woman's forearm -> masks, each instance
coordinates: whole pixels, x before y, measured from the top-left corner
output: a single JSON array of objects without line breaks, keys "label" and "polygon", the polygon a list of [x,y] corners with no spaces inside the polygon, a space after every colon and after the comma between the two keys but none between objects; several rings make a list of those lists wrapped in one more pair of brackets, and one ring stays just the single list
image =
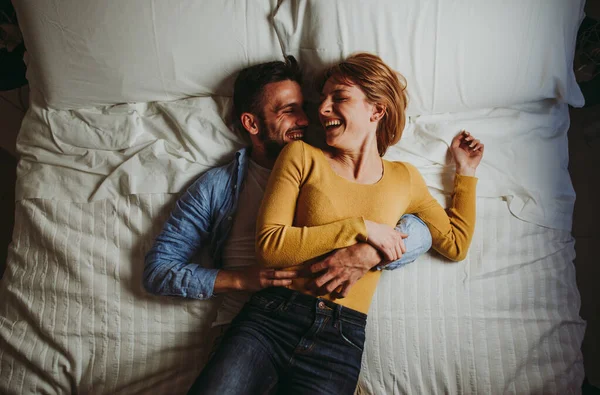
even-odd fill
[{"label": "woman's forearm", "polygon": [[298,265],[336,249],[350,246],[367,238],[366,229],[363,218],[356,217],[333,222],[325,225],[306,227],[297,227],[273,223],[260,226],[257,230],[257,258],[260,264],[266,267],[275,267],[280,268]]}]

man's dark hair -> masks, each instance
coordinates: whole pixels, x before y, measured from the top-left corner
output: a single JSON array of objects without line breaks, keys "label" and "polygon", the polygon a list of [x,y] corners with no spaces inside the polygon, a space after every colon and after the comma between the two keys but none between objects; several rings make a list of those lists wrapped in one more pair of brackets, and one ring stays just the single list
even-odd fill
[{"label": "man's dark hair", "polygon": [[236,78],[234,86],[233,101],[233,111],[236,123],[239,124],[240,117],[242,113],[247,112],[263,117],[262,106],[262,97],[264,88],[267,84],[289,80],[294,81],[301,85],[301,72],[298,64],[296,60],[293,56],[289,55],[285,57],[286,61],[275,61],[256,65],[243,69]]}]

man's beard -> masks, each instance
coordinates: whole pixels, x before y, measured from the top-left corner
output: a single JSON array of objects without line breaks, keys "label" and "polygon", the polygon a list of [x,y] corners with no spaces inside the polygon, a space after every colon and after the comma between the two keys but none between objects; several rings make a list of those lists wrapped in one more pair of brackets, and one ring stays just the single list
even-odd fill
[{"label": "man's beard", "polygon": [[269,159],[273,160],[277,159],[278,156],[282,150],[284,146],[282,145],[278,142],[274,140],[267,140],[263,142],[265,150],[265,154]]},{"label": "man's beard", "polygon": [[271,138],[271,131],[264,120],[265,119],[259,118],[259,125],[260,131],[258,135],[259,140],[262,142],[265,150],[265,154],[269,159],[274,160],[276,159],[285,145],[282,141],[278,141]]}]

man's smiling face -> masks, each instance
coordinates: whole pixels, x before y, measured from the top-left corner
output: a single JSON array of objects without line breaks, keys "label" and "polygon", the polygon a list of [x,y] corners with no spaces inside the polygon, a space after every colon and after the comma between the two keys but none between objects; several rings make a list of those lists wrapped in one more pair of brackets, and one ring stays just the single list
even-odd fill
[{"label": "man's smiling face", "polygon": [[262,114],[258,115],[259,123],[259,132],[258,137],[264,145],[267,155],[273,159],[277,156],[283,147],[289,142],[303,139],[305,131],[308,126],[309,122],[303,108],[303,97],[300,85],[296,81],[286,80],[284,81],[270,83],[265,86],[262,95]]}]

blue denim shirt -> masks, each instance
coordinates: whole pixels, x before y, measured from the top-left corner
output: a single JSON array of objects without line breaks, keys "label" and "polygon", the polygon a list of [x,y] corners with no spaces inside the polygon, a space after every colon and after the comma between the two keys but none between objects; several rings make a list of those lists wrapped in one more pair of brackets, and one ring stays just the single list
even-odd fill
[{"label": "blue denim shirt", "polygon": [[[198,178],[178,200],[175,207],[150,251],[146,254],[143,283],[147,291],[154,294],[203,299],[214,297],[214,285],[218,271],[222,266],[223,249],[232,227],[233,218],[238,206],[239,193],[247,172],[249,157],[249,150],[244,148],[236,153],[233,161],[224,166],[211,169]],[[397,229],[410,235],[404,240],[407,251],[401,259],[390,263],[384,268],[392,270],[412,262],[431,247],[431,235],[425,224],[414,215],[404,215],[398,224]],[[208,246],[215,268],[207,268],[200,264],[192,262],[192,258],[204,247]]]}]

